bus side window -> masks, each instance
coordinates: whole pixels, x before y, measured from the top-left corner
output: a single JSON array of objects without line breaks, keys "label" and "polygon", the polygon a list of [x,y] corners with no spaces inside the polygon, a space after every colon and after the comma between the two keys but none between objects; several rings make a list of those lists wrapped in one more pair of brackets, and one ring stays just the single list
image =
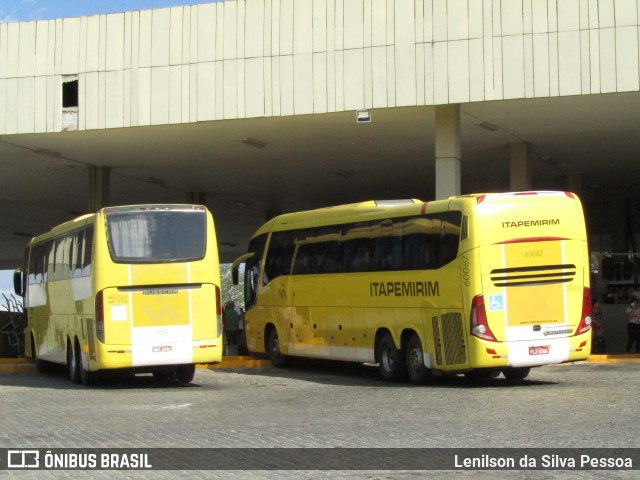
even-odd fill
[{"label": "bus side window", "polygon": [[83,277],[91,275],[92,253],[93,229],[93,225],[90,225],[85,229],[83,243],[82,271],[82,275]]},{"label": "bus side window", "polygon": [[266,262],[264,269],[263,285],[282,275],[289,275],[291,268],[291,263],[293,254],[294,246],[293,238],[291,232],[279,232],[272,234],[267,253]]},{"label": "bus side window", "polygon": [[[249,309],[255,302],[259,288],[259,279],[261,264],[261,260],[264,252],[264,248],[266,241],[266,235],[261,235],[252,240],[249,245],[249,251],[255,254],[245,262],[244,282],[244,291],[245,309]],[[265,278],[266,274],[262,277]]]},{"label": "bus side window", "polygon": [[79,230],[74,233],[73,240],[73,278],[80,278],[82,275],[82,251],[84,234],[84,230]]},{"label": "bus side window", "polygon": [[52,240],[50,240],[45,243],[44,247],[45,251],[45,266],[44,270],[43,281],[45,282],[53,280],[55,260],[55,242]]},{"label": "bus side window", "polygon": [[44,267],[44,250],[42,244],[36,244],[32,246],[30,255],[29,260],[29,270],[28,281],[29,285],[41,283],[43,281]]}]

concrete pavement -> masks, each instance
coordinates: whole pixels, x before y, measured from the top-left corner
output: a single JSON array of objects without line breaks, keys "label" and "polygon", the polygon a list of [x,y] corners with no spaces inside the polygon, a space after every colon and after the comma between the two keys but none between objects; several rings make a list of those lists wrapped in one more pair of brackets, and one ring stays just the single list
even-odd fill
[{"label": "concrete pavement", "polygon": [[[263,367],[272,365],[270,360],[264,357],[242,356],[225,356],[220,364],[210,365],[198,365],[198,368],[214,369],[243,368]],[[591,355],[588,360],[583,363],[590,364],[640,364],[640,354],[611,354],[609,355]],[[23,372],[32,372],[36,371],[36,367],[35,363],[32,359],[0,358],[0,373]]]}]

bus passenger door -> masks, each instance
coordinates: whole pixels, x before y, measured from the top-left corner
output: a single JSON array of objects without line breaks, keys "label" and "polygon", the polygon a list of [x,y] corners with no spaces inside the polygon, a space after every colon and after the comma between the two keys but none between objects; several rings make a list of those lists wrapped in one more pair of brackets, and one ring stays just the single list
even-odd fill
[{"label": "bus passenger door", "polygon": [[316,357],[325,358],[329,356],[329,351],[326,344],[326,325],[322,308],[317,306],[313,299],[318,297],[318,293],[314,289],[323,287],[318,286],[319,281],[311,275],[295,275],[291,277],[292,313],[290,327],[290,353],[300,356]]}]

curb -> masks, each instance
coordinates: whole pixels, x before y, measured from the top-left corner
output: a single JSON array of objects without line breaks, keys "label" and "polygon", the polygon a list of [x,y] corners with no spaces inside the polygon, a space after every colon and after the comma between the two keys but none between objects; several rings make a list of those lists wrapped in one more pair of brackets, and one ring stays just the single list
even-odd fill
[{"label": "curb", "polygon": [[[215,369],[238,368],[249,368],[271,366],[271,361],[266,359],[248,356],[227,356],[222,358],[222,363],[206,365],[197,365],[197,368]],[[13,373],[36,372],[36,365],[34,359],[24,358],[0,358],[0,373]]]},{"label": "curb", "polygon": [[640,364],[640,354],[610,354],[608,355],[592,355],[587,359],[585,363],[590,364]]},{"label": "curb", "polygon": [[0,373],[36,372],[36,367],[35,362],[31,359],[17,358],[0,358]]},{"label": "curb", "polygon": [[[208,365],[202,364],[197,365],[197,368],[213,369],[250,368],[255,368],[271,366],[271,362],[269,359],[247,356],[227,356],[223,358],[221,363]],[[19,358],[0,358],[0,373],[14,373],[35,372],[36,368],[35,361],[31,359]],[[583,363],[588,364],[640,364],[640,354],[612,354],[608,355],[592,355]]]}]

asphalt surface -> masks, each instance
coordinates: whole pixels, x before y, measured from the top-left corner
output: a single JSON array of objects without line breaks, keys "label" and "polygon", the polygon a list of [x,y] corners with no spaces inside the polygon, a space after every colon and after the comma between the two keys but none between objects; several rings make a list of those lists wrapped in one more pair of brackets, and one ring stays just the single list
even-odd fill
[{"label": "asphalt surface", "polygon": [[[155,382],[151,376],[113,376],[90,388],[69,383],[63,371],[46,374],[27,372],[0,373],[0,448],[209,448],[505,448],[535,449],[590,448],[640,448],[638,396],[640,366],[633,364],[596,363],[539,367],[524,381],[514,385],[501,378],[472,383],[461,376],[443,379],[428,385],[391,384],[380,381],[376,368],[349,364],[301,362],[291,369],[267,367],[216,369],[197,369],[193,383]],[[0,478],[256,478],[390,478],[638,478],[638,471],[610,470],[552,470],[480,471],[465,468],[453,471],[318,471],[310,470],[193,471],[0,471]]]}]

